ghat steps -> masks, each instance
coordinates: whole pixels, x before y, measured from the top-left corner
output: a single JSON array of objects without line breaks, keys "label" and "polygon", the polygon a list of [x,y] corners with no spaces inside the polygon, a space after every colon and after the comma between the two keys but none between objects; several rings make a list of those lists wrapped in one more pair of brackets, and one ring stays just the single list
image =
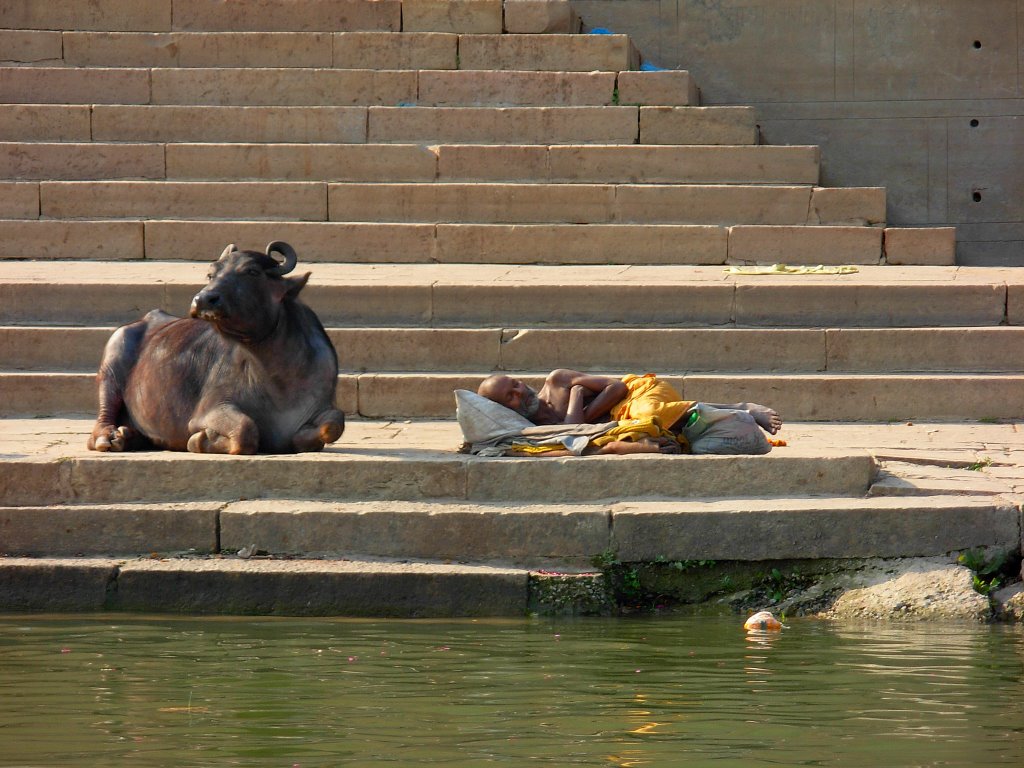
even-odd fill
[{"label": "ghat steps", "polygon": [[[1021,280],[1014,271],[956,268],[952,231],[887,228],[884,190],[822,188],[818,148],[761,146],[753,108],[701,106],[697,83],[684,71],[639,71],[640,57],[626,35],[583,35],[571,4],[558,0],[306,0],[299,6],[285,0],[69,0],[60,4],[0,1],[0,506],[0,607],[415,615],[508,615],[534,606],[538,567],[578,569],[603,550],[627,559],[761,559],[936,554],[978,546],[1020,549],[1018,446],[1014,424],[903,424],[908,419],[1016,418],[1020,413]],[[315,274],[304,295],[326,323],[342,357],[339,403],[353,418],[341,443],[318,455],[243,458],[161,454],[101,456],[83,449],[94,399],[92,373],[109,330],[156,306],[181,314],[222,246],[260,247],[274,238],[290,241]],[[593,457],[582,460],[485,460],[458,454],[450,391],[496,369],[536,377],[561,364],[616,373],[657,367],[694,399],[768,401],[789,417],[788,446],[763,457]],[[724,265],[859,264],[855,275],[725,275]],[[239,550],[269,553],[270,559],[218,556]],[[995,459],[985,474],[963,468]]]}]

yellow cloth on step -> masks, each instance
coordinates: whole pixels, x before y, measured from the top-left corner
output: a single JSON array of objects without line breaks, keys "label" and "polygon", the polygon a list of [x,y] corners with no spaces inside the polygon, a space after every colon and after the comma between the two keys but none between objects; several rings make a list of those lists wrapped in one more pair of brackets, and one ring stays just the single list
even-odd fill
[{"label": "yellow cloth on step", "polygon": [[857,267],[849,265],[828,266],[824,265],[808,266],[791,266],[784,264],[775,264],[768,266],[728,266],[724,271],[729,274],[754,275],[801,274],[847,274],[859,272]]},{"label": "yellow cloth on step", "polygon": [[694,405],[694,401],[683,400],[681,395],[675,388],[652,373],[641,375],[629,374],[622,379],[628,389],[627,397],[612,407],[610,414],[612,418],[619,421],[656,417],[665,430],[671,428],[689,408]]}]

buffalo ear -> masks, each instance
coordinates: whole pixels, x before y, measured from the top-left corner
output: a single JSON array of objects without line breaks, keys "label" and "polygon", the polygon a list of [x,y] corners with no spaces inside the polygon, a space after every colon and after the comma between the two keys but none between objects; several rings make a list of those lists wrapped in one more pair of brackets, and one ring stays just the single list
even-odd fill
[{"label": "buffalo ear", "polygon": [[301,291],[305,286],[312,273],[308,272],[303,275],[289,278],[283,278],[283,281],[286,285],[285,297],[289,299],[296,299]]}]

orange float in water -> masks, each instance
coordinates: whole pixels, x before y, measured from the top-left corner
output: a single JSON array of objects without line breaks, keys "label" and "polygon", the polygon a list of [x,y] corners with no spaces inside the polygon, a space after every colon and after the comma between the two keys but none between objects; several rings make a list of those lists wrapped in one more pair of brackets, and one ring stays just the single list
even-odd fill
[{"label": "orange float in water", "polygon": [[781,631],[782,625],[778,619],[770,612],[766,611],[761,611],[753,615],[746,620],[744,624],[744,629],[748,631],[754,630],[767,631]]}]

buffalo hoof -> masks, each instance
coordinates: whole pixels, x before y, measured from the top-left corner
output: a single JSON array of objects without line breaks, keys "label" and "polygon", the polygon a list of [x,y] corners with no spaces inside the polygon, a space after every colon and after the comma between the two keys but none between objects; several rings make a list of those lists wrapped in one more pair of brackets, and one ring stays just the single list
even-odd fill
[{"label": "buffalo hoof", "polygon": [[344,429],[344,425],[336,422],[328,422],[320,426],[319,431],[320,440],[325,444],[333,443],[339,439],[343,433]]},{"label": "buffalo hoof", "polygon": [[187,444],[187,450],[194,453],[213,454],[230,454],[234,455],[245,454],[254,454],[258,451],[255,444],[249,445],[241,444],[233,440],[229,436],[222,434],[211,428],[206,428],[191,435]]},{"label": "buffalo hoof", "polygon": [[124,426],[121,426],[104,434],[94,437],[90,442],[90,448],[99,452],[121,452],[125,451],[129,440],[135,435],[134,431]]}]

